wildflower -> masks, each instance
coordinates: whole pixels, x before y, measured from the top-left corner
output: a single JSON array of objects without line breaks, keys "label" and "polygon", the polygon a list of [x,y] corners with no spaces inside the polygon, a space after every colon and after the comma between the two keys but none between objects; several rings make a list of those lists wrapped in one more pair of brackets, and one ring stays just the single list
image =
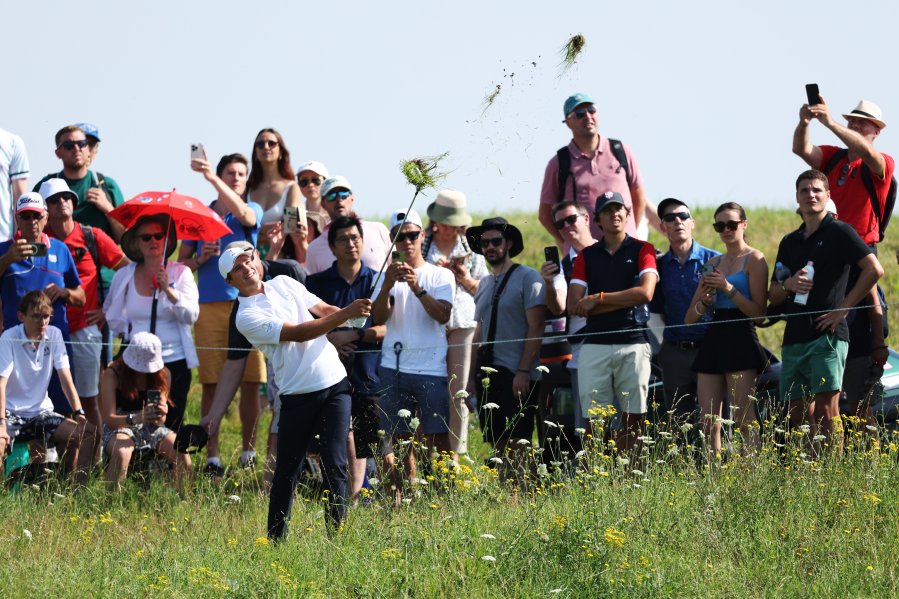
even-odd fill
[{"label": "wildflower", "polygon": [[865,427],[869,432],[876,433],[878,429],[877,428],[876,426],[868,425]]},{"label": "wildflower", "polygon": [[544,420],[544,424],[546,424],[548,428],[559,428],[557,423],[552,421],[546,420]]},{"label": "wildflower", "polygon": [[487,410],[494,410],[499,408],[499,405],[495,403],[491,402],[484,404],[482,407]]},{"label": "wildflower", "polygon": [[30,530],[26,529],[23,529],[23,534],[26,539],[30,541],[34,538]]},{"label": "wildflower", "polygon": [[785,431],[783,428],[777,427],[773,430],[778,434],[782,434],[786,432]]},{"label": "wildflower", "polygon": [[630,460],[628,458],[622,457],[619,456],[617,459],[617,463],[621,466],[625,466],[629,464]]},{"label": "wildflower", "polygon": [[240,496],[236,495],[230,495],[227,499],[227,501],[233,504],[235,504],[240,503],[241,499]]},{"label": "wildflower", "polygon": [[490,555],[486,555],[481,558],[483,561],[494,562],[496,561],[496,557]]},{"label": "wildflower", "polygon": [[827,436],[820,434],[818,434],[813,437],[813,441],[821,441],[827,438],[825,437]]},{"label": "wildflower", "polygon": [[469,395],[469,394],[465,389],[457,391],[454,395],[454,399],[467,399]]},{"label": "wildflower", "polygon": [[798,428],[802,433],[806,433],[806,434],[810,432],[810,425],[806,424],[802,424]]},{"label": "wildflower", "polygon": [[230,537],[227,541],[227,544],[230,546],[236,546],[238,543],[237,539],[231,538]]},{"label": "wildflower", "polygon": [[488,461],[495,464],[499,465],[503,465],[503,461],[501,458],[497,457],[491,457]]},{"label": "wildflower", "polygon": [[267,537],[260,537],[256,537],[254,541],[255,544],[259,546],[267,546],[271,543]]},{"label": "wildflower", "polygon": [[55,492],[54,491],[53,496],[60,499],[64,499],[65,497],[65,495]]},{"label": "wildflower", "polygon": [[548,476],[548,470],[546,464],[545,464],[540,463],[537,467],[537,475],[540,477],[544,477]]},{"label": "wildflower", "polygon": [[386,434],[386,431],[382,429],[378,429],[377,432],[377,436],[381,439],[385,438]]},{"label": "wildflower", "polygon": [[613,527],[607,527],[604,532],[604,539],[607,544],[613,547],[618,548],[623,547],[625,540],[625,534],[621,531]]},{"label": "wildflower", "polygon": [[640,476],[640,477],[644,476],[644,472],[640,471],[641,470],[634,469],[633,471],[632,469],[632,474],[636,476]]},{"label": "wildflower", "polygon": [[529,445],[530,443],[531,442],[526,439],[521,438],[523,439],[517,439],[517,444],[522,445]]},{"label": "wildflower", "polygon": [[587,455],[585,450],[580,450],[575,454],[575,458],[579,458],[578,459],[585,457]]},{"label": "wildflower", "polygon": [[579,436],[582,436],[586,434],[586,429],[581,427],[579,427],[574,429],[575,434]]},{"label": "wildflower", "polygon": [[882,499],[878,497],[875,493],[867,493],[863,495],[863,499],[870,502],[875,505],[881,503]]},{"label": "wildflower", "polygon": [[497,370],[491,367],[485,366],[480,367],[480,369],[483,372],[487,374],[493,374],[498,372]]},{"label": "wildflower", "polygon": [[412,415],[410,410],[403,408],[398,411],[397,414],[400,418],[408,418]]},{"label": "wildflower", "polygon": [[480,535],[480,538],[491,540],[494,540],[496,537],[494,535],[487,533]]},{"label": "wildflower", "polygon": [[559,468],[562,464],[562,462],[558,461],[551,461],[550,464],[552,466],[555,468]]},{"label": "wildflower", "polygon": [[415,430],[419,427],[420,422],[419,418],[415,417],[409,421],[409,428],[414,431]]},{"label": "wildflower", "polygon": [[549,368],[543,365],[539,365],[541,366],[537,366],[536,370],[544,374],[548,374],[549,372]]},{"label": "wildflower", "polygon": [[369,485],[373,488],[377,487],[379,485],[380,481],[377,477],[372,477],[368,479]]},{"label": "wildflower", "polygon": [[736,422],[732,419],[721,419],[721,424],[725,426],[731,426]]},{"label": "wildflower", "polygon": [[683,432],[688,432],[693,429],[693,425],[690,423],[685,423],[681,425],[680,430]]}]

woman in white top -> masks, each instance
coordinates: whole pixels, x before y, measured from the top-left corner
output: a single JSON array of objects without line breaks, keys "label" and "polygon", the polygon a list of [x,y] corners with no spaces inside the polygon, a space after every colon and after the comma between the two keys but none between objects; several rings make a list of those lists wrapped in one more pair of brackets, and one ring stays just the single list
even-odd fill
[{"label": "woman in white top", "polygon": [[282,136],[272,128],[260,130],[255,139],[251,162],[251,168],[247,182],[247,199],[263,206],[263,215],[259,246],[269,246],[273,229],[280,230],[282,217],[285,206],[299,206],[301,193],[294,179],[294,174],[290,161],[290,154],[284,143]]},{"label": "woman in white top", "polygon": [[472,343],[476,327],[474,295],[477,290],[480,279],[489,274],[483,256],[472,252],[465,239],[465,230],[473,219],[466,211],[466,197],[461,191],[445,189],[440,191],[436,199],[426,210],[430,220],[428,233],[423,243],[422,254],[427,262],[450,269],[455,276],[457,285],[450,320],[447,324],[447,363],[450,397],[450,445],[455,455],[467,453],[468,413],[465,397],[456,397],[457,392],[466,390],[470,369]]},{"label": "woman in white top", "polygon": [[161,339],[164,363],[171,373],[170,397],[173,404],[166,417],[165,426],[177,432],[182,422],[191,380],[191,368],[199,366],[191,329],[199,314],[198,291],[191,269],[178,262],[164,260],[174,252],[176,246],[175,229],[168,216],[159,214],[140,218],[122,237],[122,249],[133,263],[116,272],[104,305],[104,312],[112,332],[128,341],[136,332],[151,331]]}]

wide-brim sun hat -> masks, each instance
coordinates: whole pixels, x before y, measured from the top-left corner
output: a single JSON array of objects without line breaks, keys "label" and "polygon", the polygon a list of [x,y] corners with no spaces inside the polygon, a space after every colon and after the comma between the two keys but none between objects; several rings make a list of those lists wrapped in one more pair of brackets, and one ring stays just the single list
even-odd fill
[{"label": "wide-brim sun hat", "polygon": [[850,118],[859,118],[869,120],[881,129],[885,128],[886,125],[882,119],[882,112],[880,107],[872,102],[865,100],[861,100],[853,110],[849,113],[844,113],[842,116],[848,120]]},{"label": "wide-brim sun hat", "polygon": [[466,232],[466,238],[471,249],[476,253],[483,254],[480,244],[480,240],[482,233],[491,230],[500,231],[505,238],[512,241],[512,246],[509,251],[509,256],[514,257],[521,253],[524,248],[522,235],[519,229],[509,223],[504,217],[494,217],[483,220],[481,225],[469,228]]},{"label": "wide-brim sun hat", "polygon": [[430,220],[444,225],[457,227],[462,226],[469,226],[472,221],[471,215],[466,211],[467,203],[465,194],[461,191],[449,189],[443,189],[438,194],[434,202],[429,205],[427,209],[427,215]]},{"label": "wide-brim sun hat", "polygon": [[148,332],[142,331],[133,335],[122,353],[122,359],[129,368],[142,373],[155,373],[160,371],[164,366],[161,341],[157,335]]},{"label": "wide-brim sun hat", "polygon": [[165,256],[170,257],[174,252],[177,245],[176,232],[174,223],[168,215],[162,214],[156,214],[141,217],[137,220],[134,225],[124,232],[121,239],[122,250],[131,261],[138,263],[143,262],[144,258],[140,251],[138,232],[143,225],[150,223],[158,223],[165,229],[167,222],[168,226],[167,245],[165,251]]}]

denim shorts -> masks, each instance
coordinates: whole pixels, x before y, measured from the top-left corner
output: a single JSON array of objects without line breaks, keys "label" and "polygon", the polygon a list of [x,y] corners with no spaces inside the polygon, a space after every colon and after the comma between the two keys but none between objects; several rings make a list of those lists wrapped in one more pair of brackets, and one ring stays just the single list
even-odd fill
[{"label": "denim shorts", "polygon": [[[380,423],[388,436],[395,436],[399,434],[415,434],[410,425],[411,417],[419,417],[422,432],[426,434],[440,434],[448,432],[449,412],[449,399],[448,380],[446,376],[433,376],[405,373],[390,369],[378,368],[382,386]],[[407,410],[412,414],[408,417],[399,416],[400,410]]]}]

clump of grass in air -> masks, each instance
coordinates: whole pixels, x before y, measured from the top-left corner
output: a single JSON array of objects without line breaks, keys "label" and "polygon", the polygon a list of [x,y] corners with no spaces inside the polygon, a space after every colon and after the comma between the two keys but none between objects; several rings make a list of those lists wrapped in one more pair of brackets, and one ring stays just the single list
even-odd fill
[{"label": "clump of grass in air", "polygon": [[482,115],[492,106],[496,99],[499,95],[501,91],[501,84],[496,84],[495,89],[486,95],[482,104],[483,108]]},{"label": "clump of grass in air", "polygon": [[586,43],[586,37],[582,34],[578,33],[570,38],[561,50],[562,57],[560,76],[563,75],[575,65],[579,56],[584,50]]},{"label": "clump of grass in air", "polygon": [[448,151],[439,155],[427,157],[419,157],[401,162],[401,170],[407,182],[415,188],[415,197],[424,190],[436,187],[441,180],[446,177],[446,173],[438,171],[438,166],[441,161],[448,156]]}]

